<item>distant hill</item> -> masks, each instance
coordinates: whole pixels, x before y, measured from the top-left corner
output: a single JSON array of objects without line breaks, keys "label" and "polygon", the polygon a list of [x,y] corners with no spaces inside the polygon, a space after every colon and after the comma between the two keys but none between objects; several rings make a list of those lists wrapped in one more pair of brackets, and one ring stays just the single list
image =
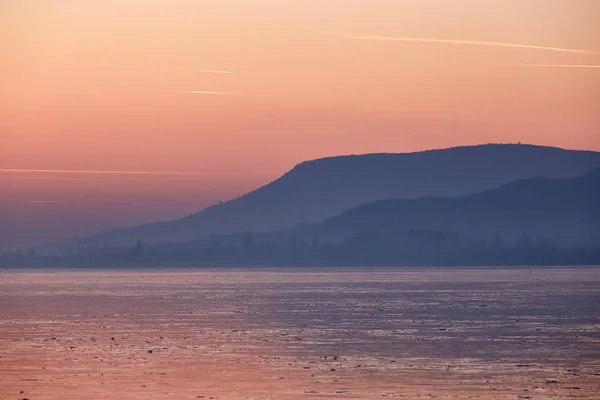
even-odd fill
[{"label": "distant hill", "polygon": [[600,166],[600,152],[566,150],[558,148],[516,144],[489,144],[402,154],[374,154],[331,157],[301,163],[278,179],[265,186],[226,203],[209,207],[195,214],[176,220],[113,230],[48,248],[70,250],[92,246],[113,245],[132,246],[139,240],[146,244],[188,241],[204,237],[210,234],[227,234],[246,230],[269,231],[288,229],[298,225],[318,222],[365,203],[394,198],[408,199],[429,196],[444,197],[459,196],[497,187],[516,180],[536,177],[563,178],[573,177]]},{"label": "distant hill", "polygon": [[517,181],[486,191],[454,198],[425,197],[414,199],[394,199],[378,201],[359,206],[323,222],[282,231],[262,233],[248,231],[207,237],[186,242],[128,246],[91,246],[80,253],[57,257],[38,256],[34,252],[0,256],[0,267],[57,267],[174,266],[219,266],[388,265],[393,266],[412,265],[597,265],[600,261],[600,167],[580,176],[560,179],[536,178]]},{"label": "distant hill", "polygon": [[384,200],[363,205],[309,228],[304,235],[319,235],[330,240],[367,233],[382,233],[405,232],[410,230],[451,232],[490,241],[497,235],[513,241],[525,234],[532,239],[540,237],[560,246],[600,245],[600,167],[576,178],[560,179],[538,178],[517,181],[491,190],[456,198],[429,198]]}]

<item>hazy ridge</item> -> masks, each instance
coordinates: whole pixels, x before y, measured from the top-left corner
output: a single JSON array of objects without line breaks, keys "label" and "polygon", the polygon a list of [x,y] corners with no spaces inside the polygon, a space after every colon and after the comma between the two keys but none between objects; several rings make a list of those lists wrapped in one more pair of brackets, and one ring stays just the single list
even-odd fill
[{"label": "hazy ridge", "polygon": [[45,248],[54,251],[78,251],[93,246],[132,246],[139,240],[146,244],[185,242],[213,235],[229,234],[249,230],[257,232],[277,231],[292,228],[300,224],[310,224],[319,222],[366,203],[390,199],[412,199],[426,196],[445,197],[461,196],[497,187],[517,180],[537,177],[566,178],[582,174],[600,165],[600,152],[567,150],[550,147],[515,144],[488,144],[411,153],[393,154],[387,153],[330,157],[301,163],[275,181],[233,200],[207,208],[197,213],[175,220],[113,230]]}]

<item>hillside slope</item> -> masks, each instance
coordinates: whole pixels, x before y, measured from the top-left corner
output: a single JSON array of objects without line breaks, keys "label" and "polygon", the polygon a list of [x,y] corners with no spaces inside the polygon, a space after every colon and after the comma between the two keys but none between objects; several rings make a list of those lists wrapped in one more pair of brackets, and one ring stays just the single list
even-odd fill
[{"label": "hillside slope", "polygon": [[497,187],[517,180],[535,177],[564,178],[580,175],[600,165],[600,152],[566,150],[558,148],[516,144],[490,144],[402,154],[371,154],[333,157],[303,162],[278,179],[254,191],[223,204],[210,207],[181,219],[113,230],[48,248],[66,250],[92,246],[113,245],[131,246],[139,239],[146,244],[189,241],[213,234],[223,234],[247,230],[262,231],[288,229],[303,223],[315,223],[365,203],[392,198],[414,198],[426,196],[459,196]]},{"label": "hillside slope", "polygon": [[487,191],[457,198],[429,198],[384,200],[360,206],[310,228],[311,234],[331,238],[368,233],[405,232],[409,230],[431,230],[458,233],[489,240],[497,234],[512,241],[524,233],[533,238],[542,237],[564,246],[600,244],[600,167],[586,174],[575,178],[563,179],[536,178],[518,181]]}]

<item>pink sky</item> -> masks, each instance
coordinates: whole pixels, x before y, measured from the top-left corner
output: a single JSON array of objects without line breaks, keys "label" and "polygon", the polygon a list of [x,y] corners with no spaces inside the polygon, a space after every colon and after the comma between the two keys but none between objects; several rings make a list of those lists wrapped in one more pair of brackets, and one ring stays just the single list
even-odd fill
[{"label": "pink sky", "polygon": [[593,0],[210,0],[7,0],[0,3],[0,221],[4,248],[113,227],[181,216],[223,199],[228,199],[274,179],[302,160],[341,154],[376,152],[400,152],[477,143],[518,141],[571,148],[600,150],[600,23],[600,2]]}]

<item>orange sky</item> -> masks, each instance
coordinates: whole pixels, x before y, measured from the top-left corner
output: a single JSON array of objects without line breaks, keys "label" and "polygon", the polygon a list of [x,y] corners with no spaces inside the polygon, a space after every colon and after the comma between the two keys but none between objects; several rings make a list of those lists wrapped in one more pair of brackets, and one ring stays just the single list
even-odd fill
[{"label": "orange sky", "polygon": [[338,154],[377,152],[397,152],[489,142],[524,142],[600,150],[600,23],[600,1],[594,0],[175,0],[3,0],[0,5],[0,215],[2,247],[92,232],[100,229],[185,215],[219,199],[227,199],[271,180],[302,160]]}]

